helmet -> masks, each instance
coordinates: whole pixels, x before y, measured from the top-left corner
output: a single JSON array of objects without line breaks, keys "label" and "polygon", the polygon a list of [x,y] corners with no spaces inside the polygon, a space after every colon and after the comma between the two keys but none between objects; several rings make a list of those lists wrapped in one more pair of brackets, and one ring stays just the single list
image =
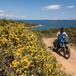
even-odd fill
[{"label": "helmet", "polygon": [[61,33],[64,32],[64,28],[62,26],[60,30]]}]

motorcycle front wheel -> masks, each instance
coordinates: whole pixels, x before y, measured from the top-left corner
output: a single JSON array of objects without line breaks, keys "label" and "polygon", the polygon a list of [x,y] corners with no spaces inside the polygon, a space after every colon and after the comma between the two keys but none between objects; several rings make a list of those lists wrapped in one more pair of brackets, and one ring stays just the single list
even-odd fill
[{"label": "motorcycle front wheel", "polygon": [[67,46],[65,49],[64,47],[64,57],[65,59],[69,59],[70,57],[70,50]]}]

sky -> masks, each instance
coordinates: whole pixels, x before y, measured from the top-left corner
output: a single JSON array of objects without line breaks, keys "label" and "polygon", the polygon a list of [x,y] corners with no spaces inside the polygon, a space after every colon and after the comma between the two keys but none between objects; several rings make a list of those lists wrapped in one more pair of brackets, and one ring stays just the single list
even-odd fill
[{"label": "sky", "polygon": [[76,0],[0,0],[0,18],[14,19],[18,19],[33,20],[61,20],[70,19],[74,19],[75,21],[76,17]]}]

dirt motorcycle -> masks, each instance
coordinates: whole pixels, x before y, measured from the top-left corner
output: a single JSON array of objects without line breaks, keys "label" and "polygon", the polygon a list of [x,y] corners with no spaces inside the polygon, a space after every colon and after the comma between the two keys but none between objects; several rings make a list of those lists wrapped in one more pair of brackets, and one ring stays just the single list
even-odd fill
[{"label": "dirt motorcycle", "polygon": [[[66,42],[65,37],[59,37],[57,41],[56,39],[53,44],[54,44],[54,49],[64,57],[64,58],[68,59],[70,56],[70,50],[67,43]],[[56,48],[57,49],[55,49],[55,48]]]}]

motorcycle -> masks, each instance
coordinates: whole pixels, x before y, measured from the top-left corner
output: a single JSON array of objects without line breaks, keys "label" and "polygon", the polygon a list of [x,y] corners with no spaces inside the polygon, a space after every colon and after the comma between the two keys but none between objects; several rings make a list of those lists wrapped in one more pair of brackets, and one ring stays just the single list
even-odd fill
[{"label": "motorcycle", "polygon": [[65,37],[61,36],[57,39],[59,40],[55,40],[54,44],[54,48],[58,48],[55,50],[60,53],[62,55],[61,53],[63,53],[63,57],[67,59],[70,57],[70,50],[68,46],[68,44],[66,44],[66,41]]}]

